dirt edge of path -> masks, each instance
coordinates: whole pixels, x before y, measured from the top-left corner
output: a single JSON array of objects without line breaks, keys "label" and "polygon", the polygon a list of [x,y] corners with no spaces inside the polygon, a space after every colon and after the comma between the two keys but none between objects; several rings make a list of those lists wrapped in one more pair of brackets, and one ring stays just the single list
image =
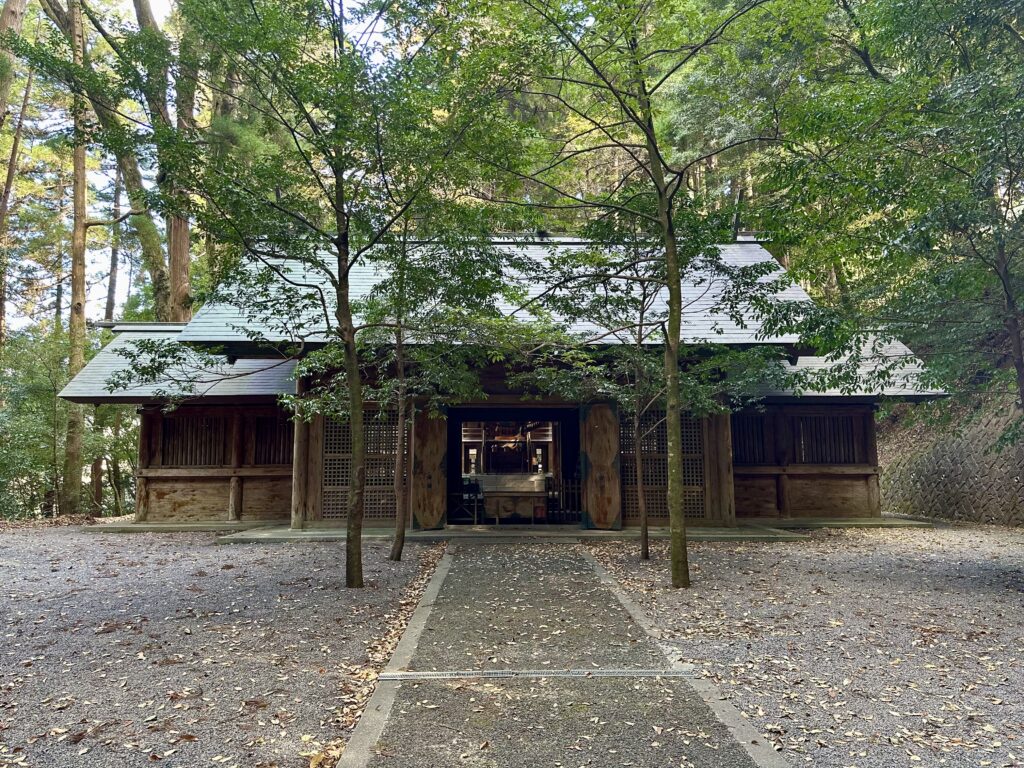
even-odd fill
[{"label": "dirt edge of path", "polygon": [[424,548],[419,562],[417,575],[405,588],[399,601],[399,609],[388,624],[382,637],[368,649],[368,664],[358,672],[354,672],[361,684],[350,692],[349,700],[343,711],[345,735],[299,756],[309,760],[309,768],[334,768],[337,764],[377,687],[378,678],[391,659],[445,551],[445,544],[439,543]]}]

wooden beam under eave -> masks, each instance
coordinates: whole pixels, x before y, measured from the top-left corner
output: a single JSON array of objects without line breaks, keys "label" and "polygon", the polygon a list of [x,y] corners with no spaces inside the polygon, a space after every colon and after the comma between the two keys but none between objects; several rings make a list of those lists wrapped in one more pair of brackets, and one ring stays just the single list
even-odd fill
[{"label": "wooden beam under eave", "polygon": [[[309,423],[301,419],[295,419],[294,424],[293,462],[292,469],[291,522],[291,529],[303,529],[307,518],[308,479],[309,449]],[[296,394],[300,396],[306,392],[306,385],[304,379],[300,378],[296,381]]]}]

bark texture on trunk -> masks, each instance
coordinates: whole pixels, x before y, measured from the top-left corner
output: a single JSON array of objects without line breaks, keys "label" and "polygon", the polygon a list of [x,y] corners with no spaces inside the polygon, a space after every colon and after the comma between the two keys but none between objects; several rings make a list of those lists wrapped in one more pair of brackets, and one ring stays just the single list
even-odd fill
[{"label": "bark texture on trunk", "polygon": [[[6,50],[0,47],[0,128],[6,124],[7,112],[10,93],[15,74],[15,62],[13,56]],[[19,35],[22,29],[27,0],[5,0],[0,15],[0,38],[9,31]]]},{"label": "bark texture on trunk", "polygon": [[[84,367],[86,279],[85,255],[86,247],[86,195],[87,187],[85,147],[83,143],[85,104],[76,96],[73,107],[76,136],[76,144],[73,150],[73,219],[71,261],[71,303],[69,315],[69,350],[68,377],[73,377]],[[83,406],[69,402],[68,410],[64,468],[60,510],[62,514],[76,514],[81,510],[84,417]],[[69,9],[71,19],[73,59],[76,66],[81,66],[84,52],[84,40],[79,0],[71,0]]]}]

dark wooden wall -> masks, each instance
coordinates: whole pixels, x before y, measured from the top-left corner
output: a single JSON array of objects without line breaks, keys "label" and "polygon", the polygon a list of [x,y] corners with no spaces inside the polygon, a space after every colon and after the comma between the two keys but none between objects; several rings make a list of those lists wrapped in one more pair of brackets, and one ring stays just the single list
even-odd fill
[{"label": "dark wooden wall", "polygon": [[292,424],[285,412],[275,405],[248,406],[184,406],[166,414],[155,408],[143,410],[141,422],[136,516],[139,521],[161,522],[283,520],[289,517],[292,464]]},{"label": "dark wooden wall", "polygon": [[870,406],[780,406],[766,406],[764,411],[741,412],[732,416],[732,439],[736,516],[741,517],[786,518],[813,517],[860,517],[880,515],[879,476],[873,411]]}]

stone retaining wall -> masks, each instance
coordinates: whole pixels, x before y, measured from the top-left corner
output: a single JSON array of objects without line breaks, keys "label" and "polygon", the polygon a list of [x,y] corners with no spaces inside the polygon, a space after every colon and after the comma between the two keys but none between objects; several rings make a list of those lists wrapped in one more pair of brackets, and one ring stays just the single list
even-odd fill
[{"label": "stone retaining wall", "polygon": [[883,510],[887,513],[931,518],[1005,525],[1024,525],[1024,444],[1009,446],[1000,451],[995,448],[998,439],[1013,416],[1012,405],[987,410],[981,417],[969,419],[959,429],[954,425],[939,428],[922,426],[882,428],[879,433],[879,455],[881,467],[881,489]]}]

